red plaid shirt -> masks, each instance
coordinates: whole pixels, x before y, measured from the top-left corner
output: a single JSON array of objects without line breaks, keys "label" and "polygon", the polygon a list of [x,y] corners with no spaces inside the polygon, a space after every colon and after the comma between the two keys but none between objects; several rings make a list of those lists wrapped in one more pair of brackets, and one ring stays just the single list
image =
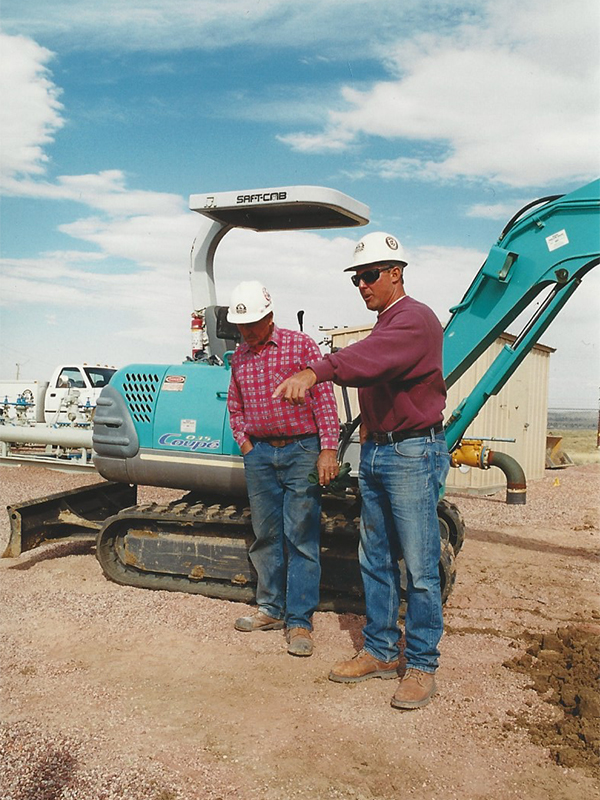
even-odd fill
[{"label": "red plaid shirt", "polygon": [[284,379],[307,367],[308,362],[323,358],[316,344],[307,334],[274,326],[269,340],[261,352],[256,353],[243,341],[232,356],[232,373],[227,402],[233,436],[240,447],[251,435],[258,438],[281,437],[314,433],[319,435],[321,449],[337,449],[339,433],[339,422],[336,403],[331,382],[327,382],[316,385],[307,393],[305,405],[292,405],[280,398],[273,400],[272,395],[274,390]]}]

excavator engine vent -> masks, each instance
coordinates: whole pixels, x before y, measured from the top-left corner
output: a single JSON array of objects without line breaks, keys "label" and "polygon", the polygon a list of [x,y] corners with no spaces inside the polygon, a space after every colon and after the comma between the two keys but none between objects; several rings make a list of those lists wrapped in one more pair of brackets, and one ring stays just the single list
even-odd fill
[{"label": "excavator engine vent", "polygon": [[122,389],[132,416],[136,422],[145,423],[150,423],[159,387],[159,377],[155,374],[145,374],[127,373],[122,385]]}]

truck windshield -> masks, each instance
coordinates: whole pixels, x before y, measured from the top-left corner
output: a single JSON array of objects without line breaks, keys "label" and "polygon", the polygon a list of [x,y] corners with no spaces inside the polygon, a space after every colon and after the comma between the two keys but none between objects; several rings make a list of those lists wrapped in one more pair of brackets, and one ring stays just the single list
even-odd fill
[{"label": "truck windshield", "polygon": [[93,388],[100,388],[108,384],[113,375],[117,371],[115,369],[100,367],[85,367],[85,372]]}]

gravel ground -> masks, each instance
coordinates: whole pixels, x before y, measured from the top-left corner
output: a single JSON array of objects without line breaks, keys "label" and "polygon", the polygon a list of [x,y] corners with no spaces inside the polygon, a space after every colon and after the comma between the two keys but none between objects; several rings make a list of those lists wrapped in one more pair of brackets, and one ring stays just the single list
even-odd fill
[{"label": "gravel ground", "polygon": [[[89,546],[81,542],[55,543],[0,563],[0,797],[4,800],[280,800],[390,800],[396,798],[480,800],[600,798],[593,724],[571,736],[564,723],[582,695],[592,713],[598,708],[595,678],[600,613],[598,606],[598,507],[600,466],[590,465],[549,472],[543,481],[529,485],[527,506],[506,506],[502,494],[489,498],[453,497],[466,520],[467,538],[457,561],[458,580],[446,608],[438,696],[426,709],[402,714],[388,706],[396,682],[371,680],[351,687],[327,681],[330,665],[360,647],[363,618],[350,614],[315,614],[316,653],[310,660],[288,657],[281,632],[238,634],[231,624],[248,606],[201,597],[120,587],[105,580]],[[31,466],[0,468],[0,501],[5,505],[97,481],[96,475],[67,475]],[[178,492],[141,488],[139,501],[177,497]],[[0,551],[8,539],[8,515],[0,519]],[[567,645],[580,641],[578,669]],[[559,670],[569,676],[570,696],[558,681]]]}]

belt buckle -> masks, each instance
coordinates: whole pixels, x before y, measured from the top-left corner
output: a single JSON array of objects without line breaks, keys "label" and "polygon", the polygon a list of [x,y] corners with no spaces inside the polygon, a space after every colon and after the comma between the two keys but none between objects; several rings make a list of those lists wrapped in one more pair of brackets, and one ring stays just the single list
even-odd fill
[{"label": "belt buckle", "polygon": [[391,439],[391,434],[387,432],[374,432],[370,435],[375,443],[381,445],[390,443],[394,440]]}]

